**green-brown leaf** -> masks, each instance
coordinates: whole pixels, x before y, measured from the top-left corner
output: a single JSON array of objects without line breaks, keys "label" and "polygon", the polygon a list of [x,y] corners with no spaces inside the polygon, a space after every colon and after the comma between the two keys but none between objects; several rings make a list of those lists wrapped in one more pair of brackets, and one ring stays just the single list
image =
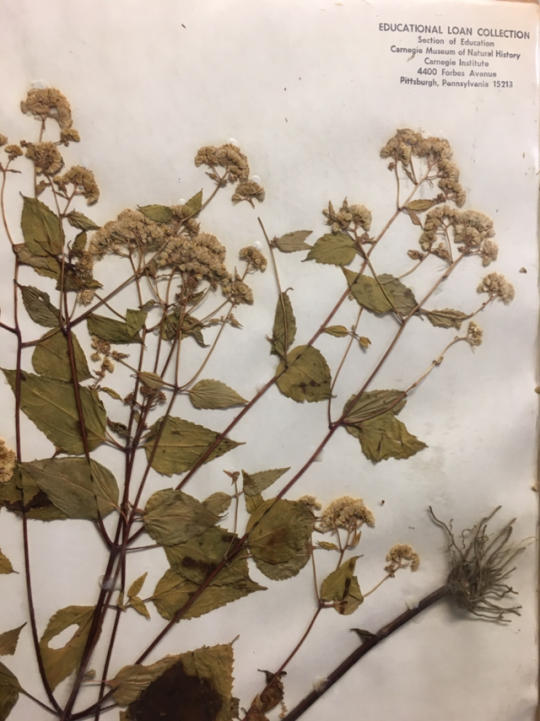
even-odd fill
[{"label": "green-brown leaf", "polygon": [[197,382],[189,391],[190,400],[195,408],[202,409],[225,409],[240,405],[244,405],[248,402],[234,390],[222,382],[210,379],[206,379]]},{"label": "green-brown leaf", "polygon": [[19,286],[20,288],[24,305],[31,319],[36,323],[44,327],[55,328],[59,326],[59,310],[50,302],[50,298],[47,293],[32,286]]},{"label": "green-brown leaf", "polygon": [[202,204],[203,193],[202,189],[186,202],[182,208],[182,217],[190,217],[196,214],[201,210]]},{"label": "green-brown leaf", "polygon": [[282,293],[278,299],[276,307],[272,339],[271,353],[278,355],[284,359],[295,338],[297,327],[291,301],[288,293]]},{"label": "green-brown leaf", "polygon": [[312,346],[305,345],[294,348],[287,356],[288,368],[282,360],[277,370],[277,385],[283,394],[298,402],[318,402],[329,398],[331,394],[331,376],[329,367],[322,353]]},{"label": "green-brown leaf", "polygon": [[266,563],[273,564],[278,564],[287,562],[300,551],[304,549],[310,538],[314,527],[315,517],[304,503],[295,501],[270,499],[261,504],[250,517],[246,530],[249,535],[248,543],[253,556]]},{"label": "green-brown leaf", "polygon": [[4,555],[0,549],[0,574],[9,574],[14,572],[13,566],[8,558]]},{"label": "green-brown leaf", "polygon": [[[152,466],[157,472],[167,475],[185,472],[192,468],[201,456],[217,438],[219,434],[204,427],[176,417],[168,417],[160,437],[158,447],[152,461]],[[210,461],[228,452],[240,444],[225,437],[206,459],[205,463]],[[162,419],[158,419],[150,429],[145,441],[144,446],[148,460],[150,460]]]},{"label": "green-brown leaf", "polygon": [[87,318],[88,329],[89,333],[96,336],[101,339],[117,344],[140,343],[141,339],[139,332],[143,326],[146,319],[146,314],[144,311],[132,310],[127,310],[126,315],[126,322],[103,316],[92,314]]},{"label": "green-brown leaf", "polygon": [[170,207],[157,204],[151,204],[153,205],[139,206],[138,210],[151,220],[161,223],[169,222],[174,216],[173,212]]},{"label": "green-brown leaf", "polygon": [[313,247],[304,241],[312,234],[313,231],[302,230],[287,233],[283,235],[275,241],[276,245],[280,251],[288,253],[305,250],[309,250]]},{"label": "green-brown leaf", "polygon": [[[35,371],[40,375],[48,379],[68,382],[72,381],[72,372],[69,354],[68,340],[61,331],[56,330],[45,334],[36,346],[32,356],[32,364]],[[88,365],[86,357],[75,334],[71,333],[74,357],[79,383],[92,378]]]},{"label": "green-brown leaf", "polygon": [[306,566],[311,557],[311,543],[308,542],[303,549],[300,550],[287,561],[276,564],[267,563],[254,555],[254,560],[257,567],[266,577],[276,581],[286,580],[295,576]]},{"label": "green-brown leaf", "polygon": [[[256,591],[265,589],[247,576],[240,581],[233,584],[218,585],[212,582],[181,617],[186,620],[199,617],[229,603],[240,599]],[[181,575],[169,568],[158,582],[152,600],[161,616],[170,621],[189,600],[198,589],[200,585],[187,580]]]},{"label": "green-brown leaf", "polygon": [[[196,584],[201,584],[220,564],[238,539],[236,535],[223,528],[214,526],[209,528],[203,533],[184,543],[164,548],[171,568],[178,574]],[[224,567],[211,583],[218,586],[240,584],[248,577],[248,567],[245,555],[240,554]]]},{"label": "green-brown leaf", "polygon": [[306,260],[314,260],[318,263],[324,264],[341,265],[346,265],[350,263],[356,255],[356,247],[353,239],[344,233],[339,232],[335,234],[326,234],[318,239],[308,254]]},{"label": "green-brown leaf", "polygon": [[345,419],[346,423],[358,423],[382,414],[390,409],[394,415],[398,414],[406,404],[406,396],[403,391],[395,390],[377,390],[364,392],[351,406],[349,400],[344,409],[346,413]]},{"label": "green-brown leaf", "polygon": [[342,564],[337,570],[333,572],[323,581],[320,594],[322,600],[336,603],[335,610],[342,615],[349,615],[353,613],[363,601],[363,596],[360,590],[357,578],[353,575],[355,570],[357,557],[352,557]]},{"label": "green-brown leaf", "polygon": [[462,324],[471,315],[455,310],[446,308],[441,310],[421,311],[426,316],[433,326],[449,329],[450,328],[460,329]]},{"label": "green-brown leaf", "polygon": [[25,243],[30,252],[34,255],[45,257],[49,255],[58,255],[62,252],[63,242],[63,234],[60,220],[54,212],[38,199],[24,197],[21,226]]},{"label": "green-brown leaf", "polygon": [[360,305],[375,313],[385,313],[395,310],[403,316],[407,316],[417,307],[417,302],[412,291],[408,288],[398,279],[388,274],[381,274],[376,279],[344,269],[351,293]]},{"label": "green-brown leaf", "polygon": [[82,213],[75,210],[73,210],[66,215],[67,219],[70,225],[80,230],[85,231],[97,230],[101,227]]},{"label": "green-brown leaf", "polygon": [[20,633],[26,624],[26,622],[20,626],[11,630],[0,634],[0,656],[9,655],[13,655],[16,650]]},{"label": "green-brown leaf", "polygon": [[61,270],[61,266],[55,257],[51,256],[42,256],[33,254],[26,245],[24,243],[14,245],[14,249],[21,264],[31,266],[40,276],[56,279],[60,279]]},{"label": "green-brown leaf", "polygon": [[[95,607],[69,606],[58,611],[52,616],[42,637],[39,644],[42,655],[46,676],[53,691],[62,680],[69,676],[79,665],[89,633]],[[78,627],[69,641],[62,648],[51,648],[49,644],[51,640],[68,628],[74,625]]]},{"label": "green-brown leaf", "polygon": [[69,518],[76,519],[97,520],[99,516],[106,516],[118,507],[119,489],[113,474],[105,467],[91,458],[90,465],[86,459],[69,457],[40,460],[19,464],[23,488],[25,484],[26,474],[30,475],[31,479],[56,507]]},{"label": "green-brown leaf", "polygon": [[[81,436],[75,395],[72,384],[43,378],[23,371],[21,386],[21,407],[23,411],[47,437],[53,444],[66,453],[75,454],[85,453]],[[79,390],[86,427],[89,450],[93,450],[104,441],[106,423],[106,412],[97,392],[81,386]],[[13,393],[16,387],[16,371],[2,369]]]},{"label": "green-brown leaf", "polygon": [[270,486],[289,470],[291,469],[289,467],[285,468],[275,469],[248,474],[246,471],[242,470],[243,480],[243,489],[246,496],[255,496]]},{"label": "green-brown leaf", "polygon": [[335,337],[344,337],[350,335],[350,331],[345,327],[341,325],[335,325],[329,326],[322,331],[327,334],[331,335]]},{"label": "green-brown leaf", "polygon": [[135,580],[128,589],[127,594],[128,598],[130,598],[138,595],[141,590],[143,586],[147,576],[147,572],[146,572]]},{"label": "green-brown leaf", "polygon": [[206,498],[203,502],[205,508],[212,513],[220,516],[226,512],[231,504],[232,498],[229,494],[222,492],[215,492]]},{"label": "green-brown leaf", "polygon": [[9,716],[19,697],[19,693],[22,689],[16,677],[4,664],[0,662],[0,721],[5,721]]},{"label": "green-brown leaf", "polygon": [[363,422],[358,426],[345,425],[348,432],[358,438],[364,453],[368,459],[377,462],[391,458],[400,459],[405,459],[410,457],[426,447],[426,444],[410,433],[402,422],[395,417],[393,411],[389,411],[377,417]]},{"label": "green-brown leaf", "polygon": [[428,210],[439,202],[435,199],[419,199],[411,202],[407,204],[406,209],[408,211],[419,212],[423,212]]},{"label": "green-brown leaf", "polygon": [[175,545],[186,541],[201,534],[216,523],[219,517],[206,509],[202,503],[193,497],[179,490],[165,489],[153,494],[146,503],[144,518],[144,527],[151,538],[161,545]]}]

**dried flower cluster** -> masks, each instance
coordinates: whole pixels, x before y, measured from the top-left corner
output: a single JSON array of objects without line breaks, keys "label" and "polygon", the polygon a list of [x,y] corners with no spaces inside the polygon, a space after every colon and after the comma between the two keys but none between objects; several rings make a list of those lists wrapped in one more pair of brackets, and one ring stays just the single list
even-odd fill
[{"label": "dried flower cluster", "polygon": [[470,210],[466,211],[459,211],[446,205],[433,209],[428,213],[424,225],[424,229],[420,239],[420,245],[424,251],[435,254],[444,259],[450,261],[451,257],[449,246],[451,239],[458,247],[459,252],[465,255],[479,255],[482,259],[483,265],[487,266],[498,257],[498,245],[490,239],[495,235],[492,221],[482,213]]},{"label": "dried flower cluster", "polygon": [[68,193],[67,185],[71,185],[73,194],[85,197],[88,206],[95,204],[99,198],[99,189],[94,176],[93,172],[81,166],[78,165],[71,168],[61,176],[54,177],[54,181],[60,190],[64,193]]},{"label": "dried flower cluster", "polygon": [[8,448],[3,438],[0,438],[0,483],[3,484],[9,482],[13,475],[16,461],[16,454],[12,449]]},{"label": "dried flower cluster", "polygon": [[263,253],[259,249],[254,246],[247,246],[249,247],[242,248],[239,253],[239,258],[247,263],[249,270],[265,272],[267,265],[267,260]]},{"label": "dried flower cluster", "polygon": [[482,344],[483,336],[483,331],[481,327],[474,321],[470,321],[468,325],[466,340],[473,347],[477,347]]},{"label": "dried flower cluster", "polygon": [[508,304],[515,298],[515,290],[513,286],[502,274],[495,273],[491,273],[482,280],[477,289],[479,293],[487,293],[491,299],[500,299],[504,304]]},{"label": "dried flower cluster", "polygon": [[177,269],[191,276],[198,281],[207,280],[214,288],[230,280],[230,275],[224,265],[226,250],[222,243],[213,235],[203,232],[194,237],[187,235],[172,236],[156,257],[156,262],[159,267],[169,266]]},{"label": "dried flower cluster", "polygon": [[362,499],[356,498],[349,496],[343,496],[332,501],[324,510],[320,518],[319,527],[321,531],[334,531],[341,528],[351,531],[355,531],[361,526],[365,524],[371,527],[375,527],[375,517],[371,510],[367,508]]},{"label": "dried flower cluster", "polygon": [[384,569],[392,578],[399,568],[409,567],[412,572],[414,572],[418,570],[420,563],[420,557],[409,544],[395,544],[390,550],[385,560],[390,563]]},{"label": "dried flower cluster", "polygon": [[372,217],[371,211],[365,206],[360,204],[355,204],[349,205],[345,198],[338,212],[335,210],[333,204],[329,201],[328,208],[324,209],[323,213],[327,219],[327,224],[331,226],[333,232],[337,233],[341,230],[351,230],[355,231],[361,228],[365,231],[369,231],[371,227]]},{"label": "dried flower cluster", "polygon": [[21,141],[21,145],[26,148],[26,157],[34,163],[35,169],[37,174],[54,175],[60,171],[64,164],[62,156],[58,150],[56,144],[52,142],[27,143],[26,141]]},{"label": "dried flower cluster", "polygon": [[138,210],[125,209],[118,216],[116,220],[108,222],[93,235],[90,245],[90,253],[99,259],[108,254],[126,255],[136,251],[144,253],[148,250],[161,248],[173,235],[173,229],[167,224],[155,222]]},{"label": "dried flower cluster", "polygon": [[432,180],[439,179],[438,185],[447,200],[453,200],[458,207],[462,207],[466,200],[466,194],[459,181],[460,174],[458,168],[451,160],[453,154],[450,145],[447,140],[434,137],[425,138],[419,133],[409,129],[400,129],[388,142],[381,151],[381,157],[386,158],[392,157],[395,163],[401,162],[408,170],[413,157],[426,160],[429,176]]}]

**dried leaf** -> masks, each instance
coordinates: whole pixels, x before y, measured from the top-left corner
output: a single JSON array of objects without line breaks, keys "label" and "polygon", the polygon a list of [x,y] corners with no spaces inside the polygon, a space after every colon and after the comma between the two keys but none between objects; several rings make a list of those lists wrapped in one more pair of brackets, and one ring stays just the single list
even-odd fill
[{"label": "dried leaf", "polygon": [[[191,335],[201,347],[207,347],[202,332],[202,323],[196,318],[190,315],[185,315],[183,321],[181,335],[184,337]],[[162,338],[168,340],[173,340],[176,338],[178,331],[179,316],[178,311],[175,310],[165,317],[162,329]]]},{"label": "dried leaf", "polygon": [[183,205],[182,210],[182,216],[185,218],[190,217],[196,214],[201,210],[203,194],[202,190],[197,193],[189,200]]},{"label": "dried leaf", "polygon": [[206,647],[180,655],[167,657],[150,666],[130,666],[123,668],[110,685],[117,686],[114,697],[117,702],[123,704],[130,699],[126,717],[128,721],[174,721],[179,719],[179,709],[183,709],[181,717],[187,721],[231,721],[230,711],[232,706],[232,668],[233,660],[232,649],[229,644],[211,647]]},{"label": "dried leaf", "polygon": [[326,234],[318,239],[308,254],[306,260],[314,260],[318,263],[324,264],[343,265],[349,264],[354,258],[357,252],[354,240],[344,233],[339,232],[335,234]]},{"label": "dried leaf", "polygon": [[235,391],[223,382],[210,379],[198,381],[189,391],[190,400],[195,408],[202,409],[220,409],[229,408],[240,405],[244,405],[248,402]]},{"label": "dried leaf", "polygon": [[135,701],[148,686],[168,669],[178,663],[179,656],[168,656],[149,666],[144,666],[139,664],[126,666],[121,669],[114,679],[109,681],[109,685],[114,691],[113,698],[116,703],[122,706],[126,706]]},{"label": "dried leaf", "polygon": [[13,566],[8,558],[4,555],[0,549],[0,574],[9,574],[14,572]]},{"label": "dried leaf", "polygon": [[47,293],[32,286],[19,286],[20,288],[24,305],[31,319],[39,325],[51,328],[55,328],[59,326],[59,312],[57,308],[50,303],[50,298]]},{"label": "dried leaf", "polygon": [[426,311],[422,311],[422,314],[426,316],[433,326],[436,327],[461,329],[462,323],[471,316],[458,310],[448,309]]},{"label": "dried leaf", "polygon": [[0,484],[0,505],[5,507],[10,511],[21,515],[24,509],[27,518],[35,519],[44,521],[57,520],[64,520],[68,517],[54,506],[45,494],[40,490],[31,477],[27,474],[25,478],[25,484],[22,483],[21,473],[19,468],[17,468],[11,480],[5,484]]},{"label": "dried leaf", "polygon": [[360,305],[375,313],[386,313],[395,310],[403,316],[407,316],[417,307],[417,302],[412,291],[403,284],[399,279],[387,274],[382,274],[376,279],[344,269],[348,284],[352,294]]},{"label": "dried leaf", "polygon": [[15,653],[20,633],[26,624],[26,622],[19,627],[0,634],[0,656],[8,655],[12,655]]},{"label": "dried leaf", "polygon": [[[192,468],[201,456],[217,438],[219,434],[204,427],[176,417],[168,417],[160,437],[159,444],[151,465],[157,472],[167,475],[185,472]],[[205,463],[223,455],[240,444],[225,437],[206,459]],[[144,446],[148,460],[151,458],[155,440],[159,431],[162,419],[158,419],[150,429],[146,437]]]},{"label": "dried leaf", "polygon": [[371,344],[371,340],[366,337],[362,336],[360,337],[359,338],[359,342],[360,346],[364,349],[368,349]]},{"label": "dried leaf", "polygon": [[[196,584],[202,584],[207,578],[219,565],[238,540],[238,536],[220,527],[210,527],[202,534],[195,537],[184,543],[164,548],[171,568],[178,574]],[[248,577],[248,568],[246,556],[238,555],[224,567],[211,583],[217,586],[240,584]]]},{"label": "dried leaf", "polygon": [[344,407],[345,419],[346,423],[358,423],[382,414],[390,409],[394,415],[398,414],[406,404],[406,396],[403,391],[395,390],[378,390],[365,392],[351,405],[351,398]]},{"label": "dried leaf", "polygon": [[23,489],[27,475],[58,509],[69,518],[76,519],[97,520],[99,516],[106,516],[118,507],[119,489],[113,474],[106,468],[91,458],[89,464],[86,458],[76,458],[71,457],[48,459],[19,464]]},{"label": "dried leaf", "polygon": [[63,244],[63,235],[61,223],[59,217],[42,202],[34,198],[24,197],[21,224],[25,244],[33,255],[45,257],[49,255],[57,256],[62,252]]},{"label": "dried leaf", "polygon": [[420,212],[427,211],[439,202],[435,199],[419,199],[411,202],[407,204],[406,209],[407,211]]},{"label": "dried leaf", "polygon": [[259,492],[257,495],[251,496],[244,494],[244,498],[247,512],[251,515],[264,501],[263,497]]},{"label": "dried leaf", "polygon": [[291,301],[288,293],[282,293],[278,299],[276,309],[273,330],[271,353],[278,355],[284,359],[295,338],[297,327]]},{"label": "dried leaf", "polygon": [[139,333],[145,322],[146,318],[146,312],[138,310],[127,310],[126,315],[126,322],[94,314],[89,315],[87,321],[89,333],[103,340],[118,344],[141,343],[141,337]]},{"label": "dried leaf", "polygon": [[256,496],[275,482],[291,468],[287,467],[288,468],[273,469],[250,474],[245,471],[242,471],[243,479],[243,489],[246,496]]},{"label": "dried leaf", "polygon": [[[45,334],[36,346],[32,356],[32,364],[35,371],[45,378],[67,382],[72,382],[72,373],[69,355],[69,348],[67,339],[61,331],[56,330]],[[74,357],[79,383],[92,378],[88,365],[86,357],[75,334],[71,333]]]},{"label": "dried leaf", "polygon": [[101,227],[82,213],[73,209],[72,211],[68,213],[66,217],[71,226],[72,226],[83,231],[97,230]]},{"label": "dried leaf", "polygon": [[303,550],[310,539],[314,527],[315,517],[304,503],[295,501],[270,499],[261,504],[250,517],[246,531],[249,536],[248,543],[253,556],[266,563],[273,564],[285,563],[298,553]]},{"label": "dried leaf", "polygon": [[167,206],[156,204],[152,204],[154,205],[138,206],[138,210],[151,220],[161,223],[168,223],[174,216],[173,211]]},{"label": "dried leaf", "polygon": [[355,570],[357,556],[349,559],[340,566],[337,570],[333,572],[323,581],[320,594],[322,600],[336,603],[335,610],[342,615],[349,615],[353,613],[363,601],[363,597],[359,587],[357,577],[353,575]]},{"label": "dried leaf", "polygon": [[408,214],[412,221],[413,225],[422,227],[422,225],[421,221],[417,213],[411,210],[408,210]]},{"label": "dried leaf", "polygon": [[398,279],[388,274],[382,274],[377,277],[384,288],[385,292],[389,295],[396,310],[403,316],[407,316],[414,311],[418,304],[413,292]]},{"label": "dried leaf", "polygon": [[164,489],[153,494],[146,503],[144,518],[144,527],[151,538],[161,545],[175,545],[186,541],[202,533],[218,521],[219,517],[207,510],[201,502],[180,490]]},{"label": "dried leaf", "polygon": [[335,551],[333,550],[338,551],[340,550],[338,546],[334,543],[323,541],[318,541],[317,543],[317,547],[326,550]]},{"label": "dried leaf", "polygon": [[4,721],[7,719],[18,700],[19,694],[22,689],[16,677],[4,664],[0,662],[0,721]]},{"label": "dried leaf", "polygon": [[128,599],[138,595],[141,590],[143,586],[147,576],[147,572],[146,572],[132,583],[127,592]]},{"label": "dried leaf", "polygon": [[152,372],[138,372],[138,377],[141,382],[148,387],[152,389],[157,390],[163,387],[166,383],[163,378],[157,374]]},{"label": "dried leaf", "polygon": [[254,560],[257,567],[266,577],[276,581],[286,580],[295,576],[306,566],[311,557],[311,543],[309,542],[301,550],[291,557],[288,561],[276,564],[268,563],[254,556]]},{"label": "dried leaf", "polygon": [[[21,387],[21,407],[23,411],[47,437],[51,442],[65,453],[74,454],[85,453],[79,427],[79,418],[72,384],[46,379],[23,371]],[[106,412],[97,392],[84,387],[79,388],[84,420],[86,427],[89,450],[93,450],[103,442],[106,424]],[[2,369],[13,393],[16,387],[16,371]]]},{"label": "dried leaf", "polygon": [[31,266],[39,275],[55,279],[59,279],[61,274],[61,266],[55,257],[51,256],[44,257],[39,255],[34,255],[24,243],[14,245],[14,249],[21,264]]},{"label": "dried leaf", "polygon": [[274,242],[280,251],[289,253],[304,250],[309,250],[313,247],[305,242],[306,238],[310,236],[313,231],[307,231],[303,230],[286,233]]},{"label": "dried leaf", "polygon": [[136,612],[148,619],[152,618],[144,601],[137,596],[134,596],[129,599],[129,606],[133,608]]},{"label": "dried leaf", "polygon": [[123,400],[121,395],[118,393],[113,389],[108,387],[102,386],[100,390],[107,393],[108,395],[114,399],[119,400]]},{"label": "dried leaf", "polygon": [[410,457],[428,446],[415,436],[409,433],[405,425],[395,417],[392,410],[377,417],[363,422],[358,426],[345,425],[346,430],[359,439],[363,451],[368,459],[377,462],[391,458],[405,459]]},{"label": "dried leaf", "polygon": [[328,326],[322,331],[327,334],[331,335],[335,337],[344,337],[349,335],[350,331],[345,327],[341,325],[336,325],[332,326]]},{"label": "dried leaf", "polygon": [[[247,575],[242,580],[232,584],[220,585],[212,582],[181,617],[186,620],[199,617],[229,603],[245,597],[251,593],[266,589],[253,581]],[[173,619],[177,612],[188,602],[191,597],[199,588],[199,584],[187,580],[181,575],[169,568],[157,584],[152,600],[161,616],[169,621]]]},{"label": "dried leaf", "polygon": [[205,508],[212,513],[220,516],[226,512],[231,504],[232,498],[229,494],[222,492],[215,492],[206,498],[203,502]]},{"label": "dried leaf", "polygon": [[288,368],[282,360],[277,368],[277,385],[283,394],[298,402],[318,402],[329,398],[331,394],[331,376],[329,367],[322,353],[312,346],[303,345],[295,348],[287,355]]},{"label": "dried leaf", "polygon": [[[58,611],[52,616],[42,637],[39,644],[42,655],[46,676],[53,691],[62,680],[69,676],[79,665],[89,633],[95,607],[69,606]],[[72,625],[78,626],[72,638],[62,648],[50,648],[49,642]]]}]

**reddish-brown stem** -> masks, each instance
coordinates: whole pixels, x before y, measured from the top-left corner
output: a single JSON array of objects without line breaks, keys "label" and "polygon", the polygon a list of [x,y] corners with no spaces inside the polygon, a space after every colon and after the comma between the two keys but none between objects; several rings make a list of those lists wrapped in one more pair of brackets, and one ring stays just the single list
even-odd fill
[{"label": "reddish-brown stem", "polygon": [[387,638],[411,620],[449,594],[448,587],[444,585],[424,598],[413,608],[406,611],[382,628],[375,634],[365,641],[339,664],[326,678],[322,685],[308,694],[284,717],[283,721],[296,721],[316,702],[365,655],[382,641]]}]

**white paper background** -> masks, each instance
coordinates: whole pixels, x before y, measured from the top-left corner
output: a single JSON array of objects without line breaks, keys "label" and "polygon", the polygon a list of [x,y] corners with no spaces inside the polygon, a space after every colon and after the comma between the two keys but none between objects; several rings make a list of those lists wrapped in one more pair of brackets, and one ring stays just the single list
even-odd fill
[{"label": "white paper background", "polygon": [[[388,52],[390,40],[377,31],[379,21],[526,28],[535,34],[537,7],[511,3],[414,2],[343,2],[288,0],[127,1],[5,0],[0,10],[1,56],[1,131],[13,140],[34,138],[36,124],[16,111],[30,84],[38,80],[62,90],[70,100],[83,143],[64,152],[68,162],[82,162],[95,171],[103,196],[90,214],[100,224],[135,204],[172,203],[210,185],[192,161],[199,146],[237,138],[268,193],[266,202],[255,212],[246,204],[232,208],[226,192],[208,211],[204,225],[234,250],[261,238],[255,217],[259,212],[272,236],[305,227],[322,232],[320,211],[330,199],[364,203],[373,210],[375,233],[394,211],[393,183],[378,151],[398,127],[410,127],[450,139],[468,196],[468,205],[495,219],[501,256],[496,268],[516,285],[516,302],[490,308],[480,319],[486,339],[474,355],[461,343],[410,400],[401,417],[429,447],[410,460],[369,464],[350,435],[339,432],[291,496],[313,491],[324,502],[345,493],[363,497],[377,515],[376,530],[364,532],[358,575],[363,590],[377,583],[388,548],[395,542],[411,542],[423,558],[420,571],[388,583],[349,619],[327,611],[288,672],[286,687],[289,708],[357,645],[351,625],[375,630],[444,581],[444,536],[427,518],[427,506],[466,527],[501,503],[504,517],[517,517],[516,537],[534,536],[536,527],[535,465],[537,292],[537,81],[534,43],[519,43],[521,58],[511,91],[417,88],[396,83],[406,59]],[[535,563],[533,547],[521,559],[515,580],[524,614],[506,628],[458,618],[450,608],[440,604],[372,652],[304,716],[310,721],[330,718],[414,721],[426,719],[531,720],[536,701]],[[310,570],[298,577],[193,621],[180,623],[152,658],[234,639],[236,690],[245,708],[262,685],[259,668],[277,668],[301,634],[314,607]],[[326,433],[325,405],[296,405],[273,389],[231,436],[247,444],[209,465],[188,490],[202,498],[211,490],[226,489],[222,469],[300,466]],[[93,603],[102,561],[91,528],[68,521],[64,524],[32,524],[33,563],[40,629],[59,606]],[[249,399],[275,367],[263,337],[271,331],[276,295],[275,281],[268,272],[256,280],[256,305],[237,313],[245,327],[230,352],[223,347],[212,359],[204,376],[221,378]],[[279,256],[283,287],[291,287],[299,328],[297,343],[308,341],[342,291],[336,269],[301,263],[297,256]],[[449,333],[417,322],[372,387],[405,387],[417,378],[450,339]],[[374,368],[394,325],[369,317],[360,331],[374,340],[368,353],[353,353],[340,382],[336,409]],[[456,273],[433,301],[439,307],[475,308],[481,268],[473,261]],[[416,243],[411,225],[403,217],[375,255],[378,270],[401,273],[410,266],[405,251]],[[22,576],[1,578],[2,631],[24,622],[26,613]],[[132,660],[155,635],[148,623],[136,617],[119,647],[113,671]],[[0,517],[0,545],[20,570],[23,566],[18,524],[4,512]],[[8,666],[25,679],[34,668],[28,633]],[[181,405],[177,414],[222,428],[235,412],[200,412]],[[25,422],[26,458],[50,454],[50,445]],[[12,262],[7,252],[2,255],[1,309],[9,314]],[[317,344],[335,370],[345,342],[325,336]],[[10,440],[12,397],[2,383],[2,435]],[[150,557],[149,590],[166,568],[160,550]],[[49,718],[22,698],[11,718]],[[20,202],[17,187],[8,200],[16,228]],[[350,325],[357,310],[350,303],[336,322]],[[2,366],[13,366],[12,349],[3,337]],[[428,272],[410,280],[416,292],[428,287]],[[168,486],[165,479],[155,479],[151,490]],[[114,463],[111,453],[101,452],[104,461]],[[33,689],[41,697],[37,675]]]}]

